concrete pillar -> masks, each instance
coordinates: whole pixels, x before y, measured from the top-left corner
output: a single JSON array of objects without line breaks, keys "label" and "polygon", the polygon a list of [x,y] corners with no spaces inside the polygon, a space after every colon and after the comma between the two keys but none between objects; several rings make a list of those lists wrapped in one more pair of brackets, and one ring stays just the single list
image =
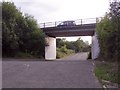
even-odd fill
[{"label": "concrete pillar", "polygon": [[96,59],[98,57],[100,50],[98,41],[96,33],[94,34],[96,35],[92,36],[92,45],[91,49],[92,53],[92,59]]},{"label": "concrete pillar", "polygon": [[50,37],[46,37],[47,46],[46,44],[45,49],[45,59],[49,60],[56,59],[56,38]]}]

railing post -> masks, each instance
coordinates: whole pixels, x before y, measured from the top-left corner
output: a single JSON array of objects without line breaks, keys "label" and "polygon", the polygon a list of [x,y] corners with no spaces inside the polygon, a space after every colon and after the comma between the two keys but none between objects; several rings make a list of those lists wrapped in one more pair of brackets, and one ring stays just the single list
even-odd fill
[{"label": "railing post", "polygon": [[55,23],[55,28],[56,26],[56,21]]},{"label": "railing post", "polygon": [[96,17],[96,24],[99,20],[98,17],[97,19]]},{"label": "railing post", "polygon": [[82,24],[82,18],[81,20],[81,26]]},{"label": "railing post", "polygon": [[43,23],[44,27],[45,29],[45,23]]}]

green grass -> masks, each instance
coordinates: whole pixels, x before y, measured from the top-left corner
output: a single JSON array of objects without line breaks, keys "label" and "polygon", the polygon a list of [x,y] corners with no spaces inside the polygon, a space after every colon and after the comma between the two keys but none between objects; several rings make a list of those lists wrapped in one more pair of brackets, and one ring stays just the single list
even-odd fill
[{"label": "green grass", "polygon": [[57,59],[62,58],[71,54],[75,53],[73,50],[67,49],[64,51],[61,50],[61,48],[57,48],[57,54],[56,58],[59,58]]},{"label": "green grass", "polygon": [[97,76],[99,80],[106,80],[111,82],[120,84],[120,78],[118,77],[119,71],[118,73],[118,68],[117,63],[104,62],[100,62],[98,63],[97,61],[95,71],[95,75]]},{"label": "green grass", "polygon": [[20,52],[16,53],[15,57],[24,58],[33,58],[33,56],[32,55],[28,53],[27,53]]}]

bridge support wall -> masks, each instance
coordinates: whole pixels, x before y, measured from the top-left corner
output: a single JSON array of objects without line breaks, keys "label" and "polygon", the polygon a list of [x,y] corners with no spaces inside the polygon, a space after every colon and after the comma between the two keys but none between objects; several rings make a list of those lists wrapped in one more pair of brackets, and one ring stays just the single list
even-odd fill
[{"label": "bridge support wall", "polygon": [[49,60],[56,59],[56,38],[50,37],[46,37],[47,46],[46,44],[45,49],[45,59]]},{"label": "bridge support wall", "polygon": [[92,36],[92,45],[91,49],[92,55],[92,59],[96,59],[98,57],[100,50],[98,41],[96,32],[94,36]]},{"label": "bridge support wall", "polygon": [[[47,45],[45,47],[45,59],[50,60],[56,59],[56,38],[50,37],[46,37],[47,43]],[[100,51],[99,46],[99,45],[96,33],[94,34],[96,35],[92,36],[92,44],[91,49],[92,55],[92,59],[96,59],[98,56]]]}]

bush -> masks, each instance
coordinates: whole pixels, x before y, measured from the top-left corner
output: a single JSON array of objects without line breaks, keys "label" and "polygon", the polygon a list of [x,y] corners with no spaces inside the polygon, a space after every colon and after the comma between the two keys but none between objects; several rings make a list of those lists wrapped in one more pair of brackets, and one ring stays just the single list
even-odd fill
[{"label": "bush", "polygon": [[61,58],[66,56],[66,54],[62,52],[58,51],[57,50],[57,54],[56,58]]},{"label": "bush", "polygon": [[73,53],[76,53],[72,50],[68,49],[64,47],[60,47],[62,48],[57,48],[57,54],[56,58],[61,58],[69,55]]},{"label": "bush", "polygon": [[120,5],[120,1],[116,2],[118,1],[113,1],[110,5],[110,12],[106,14],[107,15],[103,18],[101,19],[103,20],[98,21],[97,26],[97,32],[96,30],[98,37],[100,49],[100,56],[102,56],[104,60],[113,61],[120,61],[120,60],[117,59],[120,58],[120,13],[119,15],[120,7],[119,9]]},{"label": "bush", "polygon": [[30,57],[29,55],[25,53],[20,53],[22,52],[26,52],[27,50],[27,53],[31,53],[31,51],[33,56],[37,55],[44,56],[45,39],[45,35],[42,30],[41,31],[37,23],[37,20],[34,19],[34,17],[27,14],[23,15],[21,11],[17,9],[17,8],[14,4],[13,2],[7,2],[3,1],[2,4],[2,15],[3,13],[2,22],[2,55],[8,57],[14,57],[18,51],[19,52],[17,56],[21,56],[20,57],[25,55],[26,56]]},{"label": "bush", "polygon": [[32,55],[28,53],[27,53],[20,52],[16,53],[15,57],[24,58],[33,58],[33,56]]}]

